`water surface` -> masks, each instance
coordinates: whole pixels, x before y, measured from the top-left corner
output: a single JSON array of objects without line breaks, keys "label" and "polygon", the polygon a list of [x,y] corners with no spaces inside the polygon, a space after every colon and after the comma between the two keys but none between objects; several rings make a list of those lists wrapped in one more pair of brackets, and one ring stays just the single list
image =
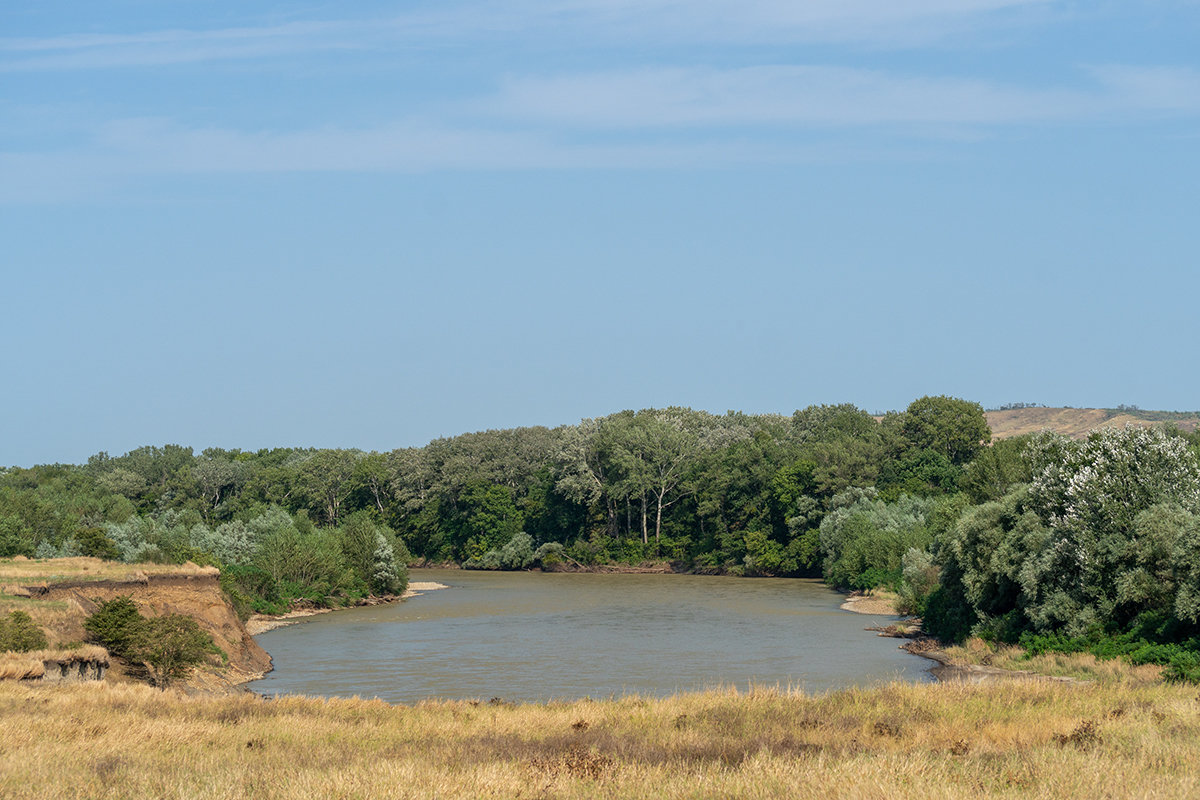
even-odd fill
[{"label": "water surface", "polygon": [[866,625],[886,624],[889,619],[840,611],[841,596],[818,581],[797,579],[746,579],[706,576],[507,573],[446,570],[412,570],[412,581],[437,581],[451,586],[398,604],[336,611],[296,625],[265,632],[256,639],[273,656],[275,671],[249,687],[261,693],[377,697],[399,704],[430,698],[536,701],[631,694],[658,695],[722,686],[770,685],[817,691],[893,680],[929,681],[928,662],[899,650],[897,641],[863,631]]}]

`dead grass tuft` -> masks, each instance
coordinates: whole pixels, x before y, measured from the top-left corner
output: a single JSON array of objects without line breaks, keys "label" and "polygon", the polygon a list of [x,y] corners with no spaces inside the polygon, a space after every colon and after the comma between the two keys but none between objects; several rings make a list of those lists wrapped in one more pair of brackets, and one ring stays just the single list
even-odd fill
[{"label": "dead grass tuft", "polygon": [[587,751],[578,747],[572,747],[568,751],[552,758],[535,758],[530,761],[530,765],[552,777],[569,776],[576,779],[597,780],[612,768],[615,762],[611,757]]},{"label": "dead grass tuft", "polygon": [[42,660],[23,653],[19,654],[14,653],[0,656],[0,680],[19,680],[38,679],[44,676],[44,664]]},{"label": "dead grass tuft", "polygon": [[1097,723],[1092,720],[1084,720],[1070,734],[1056,734],[1054,740],[1061,746],[1072,745],[1078,747],[1086,747],[1098,744],[1101,740]]},{"label": "dead grass tuft", "polygon": [[46,663],[56,663],[60,665],[71,665],[82,662],[98,663],[106,667],[109,665],[109,654],[105,648],[93,645],[82,645],[76,648],[64,649],[48,649],[26,652],[11,652],[0,654],[0,680],[28,680],[44,678]]}]

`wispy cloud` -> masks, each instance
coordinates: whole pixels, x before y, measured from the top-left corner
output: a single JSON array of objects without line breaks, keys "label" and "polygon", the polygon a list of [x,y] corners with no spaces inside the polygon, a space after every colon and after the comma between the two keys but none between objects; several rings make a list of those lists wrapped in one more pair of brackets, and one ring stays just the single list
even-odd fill
[{"label": "wispy cloud", "polygon": [[[914,149],[962,132],[992,133],[1006,127],[1110,121],[1136,123],[1148,115],[1200,116],[1200,71],[1174,68],[1121,66],[1092,67],[1084,72],[1092,79],[1078,86],[1030,87],[982,80],[913,76],[827,66],[768,66],[738,69],[651,69],[570,76],[512,78],[493,96],[460,105],[438,117],[410,117],[368,128],[326,126],[290,131],[248,131],[229,126],[187,126],[165,119],[125,119],[104,124],[86,144],[62,152],[0,153],[0,172],[6,201],[29,200],[50,186],[75,186],[81,190],[135,176],[283,172],[416,171],[468,169],[649,168],[800,162],[816,158],[858,158],[872,151]],[[857,149],[838,143],[848,133],[860,134]]]},{"label": "wispy cloud", "polygon": [[1176,68],[1105,67],[1089,70],[1096,80],[1086,86],[1034,87],[977,79],[901,75],[884,71],[825,66],[775,65],[720,70],[708,68],[657,68],[562,76],[510,78],[484,107],[495,114],[565,126],[604,129],[705,126],[872,126],[893,124],[1008,125],[1089,120],[1105,117],[1135,117],[1143,111],[1194,112],[1200,109],[1200,72]]},{"label": "wispy cloud", "polygon": [[167,120],[141,119],[109,122],[88,145],[68,150],[32,153],[0,152],[0,203],[38,203],[99,197],[132,179],[166,176],[339,172],[410,173],[463,170],[662,168],[789,162],[853,157],[845,144],[779,145],[732,138],[698,138],[685,142],[616,142],[574,139],[549,132],[468,128],[411,120],[368,129],[325,128],[296,131],[247,131],[224,128],[189,128]]},{"label": "wispy cloud", "polygon": [[1088,112],[1098,99],[1081,92],[1059,89],[1031,89],[969,79],[900,76],[884,72],[840,67],[787,65],[729,69],[649,69],[566,76],[509,79],[490,107],[495,113],[571,126],[603,128],[627,128],[701,126],[792,125],[850,126],[898,123],[1002,124],[1075,118]]},{"label": "wispy cloud", "polygon": [[252,59],[293,53],[359,47],[361,39],[355,25],[343,22],[304,22],[262,27],[247,27],[207,30],[166,30],[129,34],[84,34],[37,38],[16,38],[0,39],[0,70],[14,72],[23,71],[87,69],[159,65],[235,59]]},{"label": "wispy cloud", "polygon": [[844,0],[620,0],[566,0],[550,5],[559,19],[583,23],[594,29],[623,31],[626,36],[640,38],[639,33],[673,41],[685,38],[705,42],[761,41],[894,42],[904,44],[926,42],[973,25],[985,24],[999,13],[1057,4],[1055,0]]},{"label": "wispy cloud", "polygon": [[111,68],[266,58],[323,51],[385,49],[403,45],[470,44],[483,40],[511,40],[555,34],[576,46],[599,46],[633,42],[688,44],[828,41],[909,44],[928,41],[987,21],[998,12],[1053,5],[1055,0],[856,0],[639,0],[515,0],[500,7],[490,3],[447,3],[432,11],[420,11],[383,19],[314,20],[272,25],[200,30],[178,29],[112,34],[70,34],[46,37],[0,38],[0,72]]}]

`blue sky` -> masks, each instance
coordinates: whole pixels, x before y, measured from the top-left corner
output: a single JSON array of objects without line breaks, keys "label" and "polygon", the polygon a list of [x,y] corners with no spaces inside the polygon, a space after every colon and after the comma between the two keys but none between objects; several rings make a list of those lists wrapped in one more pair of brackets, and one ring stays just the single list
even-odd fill
[{"label": "blue sky", "polygon": [[1200,240],[1200,3],[1192,1],[894,0],[567,0],[415,3],[57,2],[7,2],[0,10],[0,238],[4,280],[0,465],[83,461],[89,454],[171,442],[196,447],[345,446],[384,450],[477,429],[569,422],[628,408],[672,405],[785,413],[812,403],[852,402],[869,410],[900,408],[922,394],[952,394],[981,402],[1200,409],[1195,357]]}]

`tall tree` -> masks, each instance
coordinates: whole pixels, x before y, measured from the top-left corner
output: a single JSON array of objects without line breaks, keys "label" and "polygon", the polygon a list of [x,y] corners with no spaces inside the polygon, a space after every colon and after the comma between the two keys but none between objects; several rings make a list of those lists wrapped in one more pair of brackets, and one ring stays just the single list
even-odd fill
[{"label": "tall tree", "polygon": [[329,524],[336,525],[344,503],[354,488],[352,480],[357,463],[364,455],[357,450],[317,450],[306,460],[299,465],[299,482],[305,491],[314,509],[319,511]]},{"label": "tall tree", "polygon": [[991,432],[980,404],[946,396],[926,396],[913,401],[906,410],[903,422],[903,431],[916,449],[930,449],[944,456],[954,465],[960,466],[970,461],[991,439]]}]

